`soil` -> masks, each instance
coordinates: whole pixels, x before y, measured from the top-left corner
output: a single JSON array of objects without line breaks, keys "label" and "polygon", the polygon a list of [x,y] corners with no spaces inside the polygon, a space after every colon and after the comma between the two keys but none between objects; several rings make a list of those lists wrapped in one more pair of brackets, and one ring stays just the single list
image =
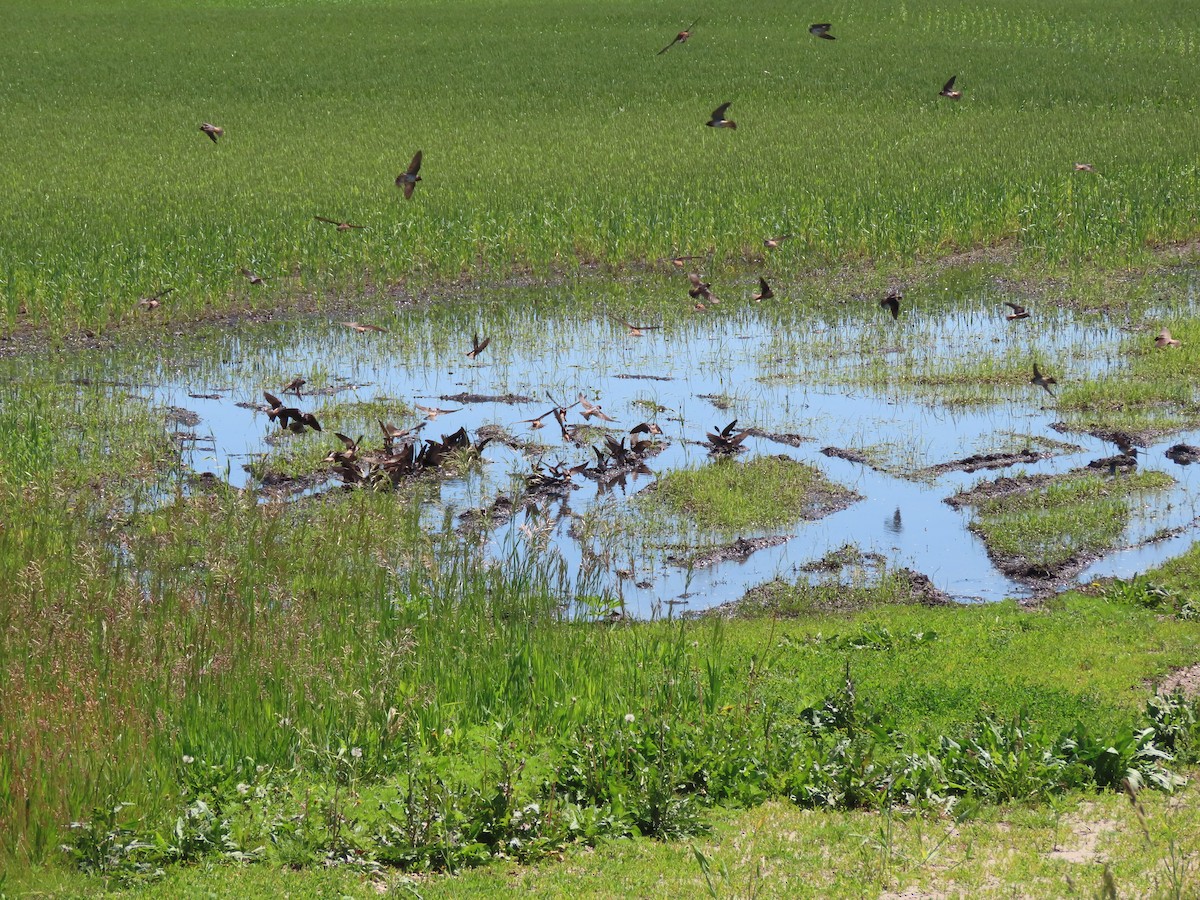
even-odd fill
[{"label": "soil", "polygon": [[463,392],[455,395],[438,395],[438,400],[461,403],[492,403],[511,404],[536,403],[535,398],[511,393],[500,395],[486,395]]},{"label": "soil", "polygon": [[1020,464],[1029,464],[1051,458],[1053,454],[1047,451],[1035,451],[1029,447],[1014,453],[999,453],[977,454],[927,467],[918,473],[922,475],[939,476],[945,473],[955,471],[969,473],[985,470],[1005,468]]},{"label": "soil", "polygon": [[767,432],[757,428],[748,429],[751,436],[794,447],[798,447],[807,442],[814,439],[793,433],[781,433]]},{"label": "soil", "polygon": [[754,551],[780,545],[790,540],[792,536],[775,536],[752,538],[738,538],[729,544],[700,551],[690,556],[667,555],[666,562],[681,567],[690,567],[696,569],[704,569],[725,561],[735,561],[744,562]]},{"label": "soil", "polygon": [[870,465],[868,458],[860,452],[848,449],[828,446],[819,450],[824,456],[843,459],[852,462],[866,465]]}]

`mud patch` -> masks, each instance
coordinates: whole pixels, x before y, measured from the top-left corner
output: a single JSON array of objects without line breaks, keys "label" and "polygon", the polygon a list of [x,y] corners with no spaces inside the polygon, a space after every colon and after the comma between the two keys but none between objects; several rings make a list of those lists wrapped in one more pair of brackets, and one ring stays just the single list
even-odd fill
[{"label": "mud patch", "polygon": [[1181,466],[1186,466],[1200,461],[1200,447],[1183,443],[1179,443],[1174,445],[1165,451],[1165,456],[1172,461]]},{"label": "mud patch", "polygon": [[617,379],[628,380],[644,380],[666,382],[676,380],[671,376],[666,376],[647,374],[618,374],[612,377]]},{"label": "mud patch", "polygon": [[695,569],[704,569],[722,562],[731,561],[744,562],[757,550],[780,545],[791,539],[790,535],[771,536],[745,539],[740,537],[729,544],[700,551],[689,556],[682,556],[671,554],[665,557],[666,562],[679,567],[689,567]]},{"label": "mud patch", "polygon": [[1175,670],[1168,675],[1159,686],[1158,694],[1169,694],[1179,691],[1191,700],[1200,696],[1200,662],[1191,666]]},{"label": "mud patch", "polygon": [[517,394],[509,393],[498,395],[488,395],[463,392],[453,395],[438,395],[438,400],[461,403],[496,403],[513,405],[535,403],[535,398]]},{"label": "mud patch", "polygon": [[822,448],[819,452],[823,455],[833,458],[837,458],[856,463],[870,466],[871,464],[867,456],[858,451],[830,446]]},{"label": "mud patch", "polygon": [[202,420],[198,414],[190,410],[178,407],[171,407],[167,409],[164,417],[167,424],[186,428],[193,428],[199,425]]},{"label": "mud patch", "polygon": [[988,500],[1026,493],[1050,483],[1056,477],[1051,475],[1035,475],[1018,478],[1004,477],[977,485],[969,490],[961,491],[945,499],[945,503],[956,509],[968,506],[978,505]]},{"label": "mud patch", "polygon": [[1094,809],[1094,805],[1085,803],[1081,807],[1077,815],[1064,820],[1071,830],[1070,846],[1057,846],[1045,855],[1049,859],[1083,865],[1097,862],[1100,858],[1098,847],[1101,838],[1104,834],[1118,830],[1118,823],[1111,820],[1090,820],[1086,817]]},{"label": "mud patch", "polygon": [[804,443],[812,441],[814,439],[793,433],[788,433],[768,432],[758,428],[751,428],[747,430],[751,436],[794,447],[799,447]]},{"label": "mud patch", "polygon": [[953,471],[971,473],[979,471],[1006,468],[1021,464],[1031,464],[1051,458],[1053,454],[1047,451],[1036,451],[1030,448],[1013,453],[997,453],[977,454],[927,467],[918,471],[918,475],[938,476]]}]

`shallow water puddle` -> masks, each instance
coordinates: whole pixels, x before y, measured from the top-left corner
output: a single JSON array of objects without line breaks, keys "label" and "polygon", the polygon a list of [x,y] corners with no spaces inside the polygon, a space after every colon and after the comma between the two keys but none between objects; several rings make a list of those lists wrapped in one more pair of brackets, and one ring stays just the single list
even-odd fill
[{"label": "shallow water puddle", "polygon": [[[128,380],[152,386],[139,393],[156,404],[197,414],[186,459],[195,471],[209,471],[239,487],[257,485],[245,467],[278,446],[317,441],[320,455],[340,447],[335,430],[380,447],[376,415],[403,428],[419,423],[421,414],[400,415],[414,404],[453,410],[426,424],[423,438],[495,424],[543,449],[519,450],[494,441],[484,449],[482,471],[443,481],[438,506],[427,513],[430,527],[441,526],[445,513],[487,506],[500,492],[514,498],[534,464],[595,462],[591,449],[564,441],[552,416],[540,430],[525,422],[583,394],[618,421],[605,427],[618,439],[643,420],[659,424],[665,449],[647,463],[654,474],[708,463],[705,432],[733,420],[768,434],[801,435],[789,444],[757,435],[746,440],[744,457],[781,453],[812,466],[864,498],[823,519],[775,530],[704,535],[680,521],[652,539],[577,540],[581,518],[638,514],[627,500],[654,479],[642,474],[606,491],[580,476],[566,499],[545,504],[551,516],[519,513],[488,536],[493,552],[558,552],[572,569],[589,568],[637,615],[657,614],[682,603],[694,610],[735,599],[764,580],[808,577],[800,567],[848,544],[925,574],[947,594],[967,601],[1029,596],[1031,589],[996,570],[979,539],[966,529],[971,512],[952,509],[943,500],[961,488],[1016,471],[1061,474],[1115,452],[1110,442],[1055,431],[1055,399],[1033,385],[1000,384],[990,405],[952,405],[902,375],[879,387],[862,386],[873,366],[953,365],[964,354],[1017,353],[1079,380],[1118,363],[1122,329],[1101,323],[1081,325],[1059,310],[1035,329],[979,307],[936,315],[916,312],[896,323],[870,304],[806,319],[765,306],[671,320],[641,336],[630,336],[620,317],[574,313],[546,301],[547,289],[526,289],[516,303],[510,293],[499,308],[409,311],[385,323],[388,333],[360,333],[332,322],[309,320],[254,327],[181,343],[167,363],[136,363]],[[1079,576],[1130,575],[1190,546],[1197,516],[1192,467],[1178,467],[1162,455],[1171,443],[1200,443],[1200,432],[1176,435],[1144,451],[1142,467],[1168,472],[1178,483],[1134,508],[1122,549],[1094,563]],[[308,379],[302,395],[283,398],[322,420],[323,435],[284,435],[260,409],[263,389],[278,394],[295,374]],[[792,538],[735,560],[703,568],[677,565],[670,546],[684,543],[714,545],[774,533]],[[1027,448],[1049,456],[1005,470],[929,472],[928,467],[982,452]],[[492,340],[475,361],[465,357],[475,331]],[[821,453],[826,446],[860,451],[866,463]],[[448,400],[464,393],[489,397],[516,395],[516,402]],[[1181,528],[1181,532],[1153,544],[1143,541]],[[568,421],[583,423],[576,405]]]}]

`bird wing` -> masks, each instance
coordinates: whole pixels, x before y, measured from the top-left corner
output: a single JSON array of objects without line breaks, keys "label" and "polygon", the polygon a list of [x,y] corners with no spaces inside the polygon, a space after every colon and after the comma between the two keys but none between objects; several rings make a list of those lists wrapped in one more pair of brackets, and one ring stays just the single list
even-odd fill
[{"label": "bird wing", "polygon": [[679,42],[680,38],[678,34],[671,42],[655,55],[661,55],[668,51],[672,47]]},{"label": "bird wing", "polygon": [[1026,309],[1022,306],[1016,303],[1009,301],[1005,301],[1005,305],[1011,308],[1013,312],[1018,314],[1026,312]]},{"label": "bird wing", "polygon": [[418,149],[406,171],[406,175],[413,176],[417,175],[421,167],[422,161],[422,151]]},{"label": "bird wing", "polygon": [[956,79],[956,75],[950,78],[945,84],[942,89],[943,93],[951,91],[955,83]]},{"label": "bird wing", "polygon": [[731,101],[722,104],[713,111],[711,118],[712,121],[721,121],[725,120],[725,114],[731,103]]},{"label": "bird wing", "polygon": [[335,432],[335,436],[343,443],[347,450],[354,450],[356,447],[356,442],[347,436],[339,432]]},{"label": "bird wing", "polygon": [[281,400],[274,395],[264,390],[263,395],[266,401],[274,408],[279,408],[283,406]]},{"label": "bird wing", "polygon": [[317,221],[337,225],[342,224],[334,220],[323,216],[317,215],[313,217]]},{"label": "bird wing", "polygon": [[760,292],[764,298],[773,295],[771,289],[764,277],[760,276]]}]

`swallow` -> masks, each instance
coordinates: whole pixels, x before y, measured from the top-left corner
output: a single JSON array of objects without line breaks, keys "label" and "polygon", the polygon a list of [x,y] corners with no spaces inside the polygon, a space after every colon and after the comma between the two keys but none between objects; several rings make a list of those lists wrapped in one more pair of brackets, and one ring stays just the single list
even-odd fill
[{"label": "swallow", "polygon": [[1139,451],[1129,435],[1122,432],[1115,432],[1111,435],[1111,439],[1123,456],[1136,460]]},{"label": "swallow", "polygon": [[416,183],[422,180],[418,173],[421,167],[422,161],[422,151],[418,150],[412,159],[406,171],[397,176],[395,183],[397,187],[403,190],[405,198],[410,200],[414,192]]},{"label": "swallow", "polygon": [[1095,172],[1095,168],[1092,164],[1084,163],[1074,163],[1073,170],[1077,172]]},{"label": "swallow", "polygon": [[685,29],[679,32],[670,43],[655,55],[661,55],[665,53],[676,44],[684,44],[691,37],[692,31],[696,22],[694,22]]},{"label": "swallow", "polygon": [[1032,384],[1043,388],[1054,397],[1054,392],[1050,386],[1058,383],[1053,376],[1045,376],[1040,373],[1037,363],[1033,362],[1033,377],[1030,379]]},{"label": "swallow", "polygon": [[483,352],[490,342],[490,337],[485,337],[481,342],[477,333],[475,333],[472,342],[472,350],[464,354],[471,359],[475,359],[479,354]]},{"label": "swallow", "polygon": [[615,422],[616,420],[602,411],[601,406],[591,404],[586,398],[584,394],[580,392],[578,401],[582,408],[582,415],[585,420],[590,420],[593,416],[607,422]]},{"label": "swallow", "polygon": [[753,295],[754,302],[760,302],[765,299],[771,299],[775,296],[772,290],[764,278],[760,276],[759,283],[759,291]]},{"label": "swallow", "polygon": [[365,226],[344,221],[340,221],[317,215],[313,217],[317,221],[334,225],[339,232],[344,232],[353,229],[363,229]]},{"label": "swallow", "polygon": [[950,78],[939,92],[939,96],[943,96],[953,100],[960,100],[962,96],[962,91],[954,90],[954,86],[957,75]]},{"label": "swallow", "polygon": [[1181,346],[1181,341],[1173,338],[1167,328],[1163,328],[1157,336],[1154,342],[1156,347],[1162,349]]},{"label": "swallow", "polygon": [[224,132],[223,128],[210,123],[205,122],[199,126],[199,130],[207,135],[213,143],[217,143],[219,137],[223,136]]},{"label": "swallow", "polygon": [[634,325],[622,319],[617,319],[618,322],[628,329],[628,336],[635,337],[644,336],[646,331],[660,329],[662,325]]},{"label": "swallow", "polygon": [[689,280],[692,285],[688,292],[690,298],[706,301],[710,304],[717,304],[720,300],[711,292],[711,284],[702,281],[699,276],[693,273],[689,273]]},{"label": "swallow", "polygon": [[263,396],[267,403],[266,411],[270,420],[275,420],[280,413],[285,409],[282,402],[279,398],[268,392],[264,391]]},{"label": "swallow", "polygon": [[289,431],[298,434],[304,433],[306,427],[321,433],[322,429],[314,414],[310,413],[301,413],[298,418],[294,417],[292,421],[285,426]]},{"label": "swallow", "polygon": [[300,376],[295,377],[282,389],[284,393],[290,392],[294,392],[298,397],[301,396],[301,388],[308,382]]},{"label": "swallow", "polygon": [[820,23],[818,24],[813,24],[809,26],[809,33],[819,38],[830,40],[837,40],[834,36],[829,33],[832,27],[830,23]]},{"label": "swallow", "polygon": [[1013,302],[1006,301],[1004,305],[1008,306],[1013,311],[1006,315],[1006,319],[1010,321],[1028,318],[1030,314],[1024,307]]},{"label": "swallow", "polygon": [[712,432],[708,433],[706,437],[713,452],[722,453],[733,453],[738,451],[742,442],[750,435],[750,430],[744,430],[735,434],[736,418],[723,428],[719,429],[715,426]]},{"label": "swallow", "polygon": [[439,415],[455,413],[461,411],[462,408],[454,409],[443,409],[427,407],[418,404],[414,404],[414,408],[424,413],[428,421],[434,421]]},{"label": "swallow", "polygon": [[341,441],[345,449],[332,451],[325,457],[323,461],[329,463],[341,463],[345,464],[354,463],[358,457],[359,444],[362,439],[362,435],[356,441],[339,432],[335,432],[335,436]]},{"label": "swallow", "polygon": [[663,434],[662,428],[655,423],[643,422],[631,428],[629,433],[632,435],[638,434],[659,435]]},{"label": "swallow", "polygon": [[359,333],[374,332],[386,333],[388,329],[376,325],[360,323],[356,321],[343,321],[338,324],[352,329]]},{"label": "swallow", "polygon": [[261,285],[265,283],[265,280],[261,277],[247,268],[241,268],[241,274],[253,285]]},{"label": "swallow", "polygon": [[709,127],[718,128],[728,128],[734,130],[737,128],[736,122],[725,118],[725,113],[732,102],[727,102],[722,104],[713,111],[709,121],[705,124]]},{"label": "swallow", "polygon": [[776,249],[784,241],[791,238],[792,234],[786,234],[776,237],[769,237],[764,239],[763,243],[765,248],[770,249]]},{"label": "swallow", "polygon": [[417,435],[425,426],[429,420],[424,420],[411,428],[407,429],[401,429],[390,423],[385,423],[381,420],[377,420],[384,437],[385,449],[391,452],[393,446],[393,442],[397,439],[402,439]]},{"label": "swallow", "polygon": [[879,301],[880,307],[889,311],[894,320],[898,319],[900,312],[900,302],[904,295],[897,291],[892,291],[884,298]]},{"label": "swallow", "polygon": [[138,305],[146,310],[154,309],[161,305],[161,300],[175,289],[167,288],[147,297],[143,297],[138,301]]},{"label": "swallow", "polygon": [[705,258],[699,255],[679,255],[671,258],[670,261],[674,267],[682,269],[687,261]]}]

